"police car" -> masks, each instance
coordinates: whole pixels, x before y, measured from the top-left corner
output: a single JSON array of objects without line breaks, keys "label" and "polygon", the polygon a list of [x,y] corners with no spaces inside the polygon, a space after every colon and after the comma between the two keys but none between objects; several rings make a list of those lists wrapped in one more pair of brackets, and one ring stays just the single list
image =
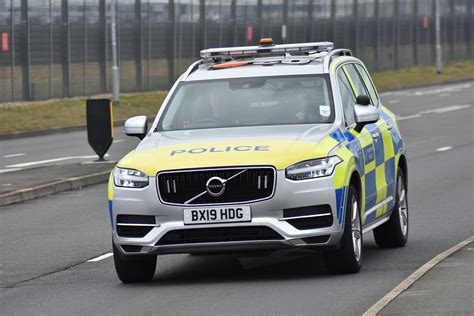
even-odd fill
[{"label": "police car", "polygon": [[363,234],[373,230],[377,245],[381,247],[402,247],[408,240],[407,167],[405,148],[394,114],[383,105],[366,67],[346,49],[334,49],[331,42],[276,45],[269,39],[263,39],[258,46],[209,49],[201,51],[202,59],[191,65],[172,87],[149,129],[145,115],[131,118],[125,122],[125,134],[141,138],[139,145],[119,162],[110,177],[108,192],[110,219],[112,227],[114,261],[119,279],[123,282],[141,282],[151,280],[155,272],[157,255],[187,253],[264,252],[290,248],[322,251],[328,271],[335,273],[354,273],[360,270],[363,259]]}]

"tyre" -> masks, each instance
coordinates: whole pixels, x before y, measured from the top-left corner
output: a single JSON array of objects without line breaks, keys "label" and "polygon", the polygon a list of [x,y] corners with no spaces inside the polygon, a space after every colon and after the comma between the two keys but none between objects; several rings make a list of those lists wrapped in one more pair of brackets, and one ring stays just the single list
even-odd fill
[{"label": "tyre", "polygon": [[147,282],[153,279],[156,267],[156,256],[148,255],[140,256],[142,255],[127,256],[122,254],[118,248],[113,243],[113,254],[116,272],[120,280],[124,283],[128,283]]},{"label": "tyre", "polygon": [[377,245],[381,248],[391,248],[404,246],[407,242],[409,229],[408,207],[407,194],[406,177],[402,169],[399,167],[397,171],[397,175],[395,203],[389,221],[374,229],[374,237]]},{"label": "tyre", "polygon": [[331,273],[356,273],[361,269],[363,254],[363,248],[362,227],[360,213],[360,201],[358,193],[354,186],[352,185],[348,189],[347,203],[345,212],[344,231],[340,244],[337,250],[324,253],[324,259],[327,270]]}]

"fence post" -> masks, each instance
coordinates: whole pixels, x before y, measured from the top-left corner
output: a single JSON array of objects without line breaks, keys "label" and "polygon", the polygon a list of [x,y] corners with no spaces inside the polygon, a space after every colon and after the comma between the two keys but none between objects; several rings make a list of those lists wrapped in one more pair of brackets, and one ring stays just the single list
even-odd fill
[{"label": "fence post", "polygon": [[310,29],[309,32],[306,32],[306,42],[310,42],[314,40],[313,37],[313,18],[314,4],[314,0],[308,0],[307,13],[307,24],[308,24]]},{"label": "fence post", "polygon": [[236,7],[236,0],[232,0],[231,3],[230,11],[230,15],[231,31],[229,35],[229,46],[236,46],[237,44],[237,26]]},{"label": "fence post", "polygon": [[419,38],[418,33],[418,1],[413,1],[413,46],[412,44],[413,52],[412,50],[413,56],[413,65],[417,66],[418,64],[418,42]]},{"label": "fence post", "polygon": [[168,50],[167,48],[168,54],[168,70],[169,86],[171,87],[175,80],[175,5],[174,0],[168,0]]},{"label": "fence post", "polygon": [[87,96],[87,81],[88,73],[87,69],[88,63],[88,37],[87,16],[87,5],[86,0],[84,0],[83,3],[83,20],[84,26],[83,24],[84,40],[84,44],[83,50],[84,48],[83,69],[83,94]]},{"label": "fence post", "polygon": [[135,0],[135,46],[135,57],[136,79],[136,88],[143,92],[143,88],[144,90],[143,83],[143,24],[141,4],[141,0]]},{"label": "fence post", "polygon": [[374,41],[374,58],[375,70],[380,70],[379,60],[380,50],[380,15],[379,4],[379,0],[375,0],[374,3],[374,10],[375,24]]},{"label": "fence post", "polygon": [[63,46],[62,53],[63,61],[62,59],[63,82],[63,97],[71,97],[71,84],[70,61],[70,30],[69,19],[68,0],[61,0],[61,10],[62,32],[62,36]]},{"label": "fence post", "polygon": [[205,0],[199,0],[199,17],[200,33],[202,37],[201,43],[198,47],[199,50],[203,49],[207,47],[207,35],[206,14],[206,5]]},{"label": "fence post", "polygon": [[99,21],[98,54],[98,58],[100,73],[100,92],[107,92],[109,84],[108,83],[108,33],[106,13],[106,1],[99,1]]},{"label": "fence post", "polygon": [[263,0],[257,0],[256,13],[256,32],[258,39],[262,38],[264,36],[263,33]]},{"label": "fence post", "polygon": [[16,101],[16,76],[15,71],[16,73],[15,56],[15,37],[14,16],[14,0],[11,0],[10,5],[10,20],[11,26],[10,24],[11,30],[11,85],[12,101]]},{"label": "fence post", "polygon": [[283,20],[281,34],[282,32],[282,43],[287,43],[288,41],[288,11],[289,7],[288,0],[283,0],[283,9],[282,7],[283,13]]},{"label": "fence post", "polygon": [[331,4],[330,7],[331,11],[330,14],[330,18],[332,22],[332,40],[331,40],[337,48],[338,43],[337,45],[336,41],[337,33],[337,28],[336,9],[336,0],[331,0]]},{"label": "fence post", "polygon": [[31,80],[30,57],[30,28],[28,10],[28,0],[21,0],[21,12],[22,34],[22,39],[23,45],[21,45],[22,68],[23,96],[24,100],[32,100],[31,89]]},{"label": "fence post", "polygon": [[472,7],[473,1],[469,0],[467,0],[467,29],[465,33],[466,42],[467,48],[467,56],[468,58],[473,57],[473,47],[472,49],[473,43],[473,31],[474,25],[473,21],[474,17],[474,13]]},{"label": "fence post", "polygon": [[49,0],[49,72],[49,81],[48,79],[49,85],[49,98],[52,98],[53,90],[52,78],[53,74],[53,30],[52,9],[52,0]]},{"label": "fence post", "polygon": [[353,31],[354,29],[354,34],[353,45],[354,55],[357,55],[358,51],[359,37],[359,11],[358,9],[359,5],[358,0],[353,0],[353,16],[354,26]]},{"label": "fence post", "polygon": [[450,49],[449,48],[450,55],[450,61],[454,60],[455,56],[454,48],[455,44],[456,32],[455,25],[456,21],[455,16],[455,11],[454,2],[453,0],[449,0],[449,9],[450,7],[449,16],[450,21],[449,25],[451,29],[451,32],[449,36],[448,34]]},{"label": "fence post", "polygon": [[398,70],[400,66],[399,63],[399,52],[400,54],[399,45],[399,0],[394,0],[394,13],[393,30],[392,35],[393,33],[394,54],[394,66],[395,70]]}]

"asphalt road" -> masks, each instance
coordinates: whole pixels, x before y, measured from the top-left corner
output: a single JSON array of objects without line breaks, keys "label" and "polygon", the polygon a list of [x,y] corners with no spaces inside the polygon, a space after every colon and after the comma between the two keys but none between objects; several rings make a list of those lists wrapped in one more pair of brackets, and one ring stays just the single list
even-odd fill
[{"label": "asphalt road", "polygon": [[[399,124],[408,145],[410,222],[410,238],[405,248],[382,250],[377,248],[370,233],[365,238],[365,263],[360,273],[353,275],[331,275],[326,273],[319,256],[298,256],[285,252],[263,257],[239,258],[233,255],[207,256],[171,255],[159,257],[154,283],[138,285],[122,285],[116,277],[111,257],[93,262],[86,261],[111,251],[110,230],[106,208],[106,185],[98,185],[81,190],[1,208],[0,213],[1,303],[0,315],[57,314],[319,314],[360,314],[425,262],[446,249],[473,234],[474,107],[473,82],[460,84],[387,93],[383,95],[384,103],[401,117]],[[51,159],[58,155],[86,155],[87,142],[69,149],[67,144],[84,136],[79,133],[65,134],[9,141],[6,147],[12,154],[16,151],[25,153],[24,160],[31,154],[37,160]],[[111,158],[121,154],[136,141],[132,139],[128,142],[114,144]],[[44,150],[53,146],[56,150]]]}]

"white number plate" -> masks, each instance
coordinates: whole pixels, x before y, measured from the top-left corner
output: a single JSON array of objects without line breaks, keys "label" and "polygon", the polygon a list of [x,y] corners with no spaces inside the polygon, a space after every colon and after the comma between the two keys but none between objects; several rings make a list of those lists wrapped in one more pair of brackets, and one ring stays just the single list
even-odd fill
[{"label": "white number plate", "polygon": [[251,221],[251,211],[250,206],[217,206],[215,207],[191,208],[184,209],[184,224],[193,224],[216,223],[239,222],[247,222]]}]

